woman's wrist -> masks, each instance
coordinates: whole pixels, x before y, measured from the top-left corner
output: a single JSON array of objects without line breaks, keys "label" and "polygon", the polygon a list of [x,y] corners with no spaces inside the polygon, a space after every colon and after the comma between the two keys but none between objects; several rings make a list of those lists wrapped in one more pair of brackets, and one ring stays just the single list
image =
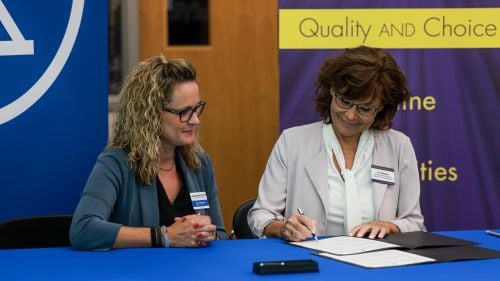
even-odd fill
[{"label": "woman's wrist", "polygon": [[401,232],[398,226],[395,224],[391,222],[386,222],[390,231],[390,233],[399,233]]},{"label": "woman's wrist", "polygon": [[170,247],[168,235],[168,230],[166,226],[164,225],[162,226],[161,227],[161,233],[163,238],[162,243],[163,241],[163,247],[166,248]]},{"label": "woman's wrist", "polygon": [[154,248],[158,248],[163,247],[163,239],[161,229],[160,227],[151,227],[150,229],[151,243],[151,247]]},{"label": "woman's wrist", "polygon": [[271,222],[264,228],[263,234],[267,237],[278,237],[280,238],[284,235],[282,235],[285,225],[285,221],[281,220],[275,220]]}]

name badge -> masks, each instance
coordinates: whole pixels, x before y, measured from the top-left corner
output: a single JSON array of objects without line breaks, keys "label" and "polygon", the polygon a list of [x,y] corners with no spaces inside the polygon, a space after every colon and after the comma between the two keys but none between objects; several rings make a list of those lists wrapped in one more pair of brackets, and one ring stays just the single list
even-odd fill
[{"label": "name badge", "polygon": [[395,178],[394,169],[390,168],[373,165],[371,167],[371,175],[372,181],[385,184],[394,184],[395,180]]},{"label": "name badge", "polygon": [[205,209],[209,208],[209,205],[206,193],[204,192],[191,192],[190,195],[192,203],[193,208],[194,210]]}]

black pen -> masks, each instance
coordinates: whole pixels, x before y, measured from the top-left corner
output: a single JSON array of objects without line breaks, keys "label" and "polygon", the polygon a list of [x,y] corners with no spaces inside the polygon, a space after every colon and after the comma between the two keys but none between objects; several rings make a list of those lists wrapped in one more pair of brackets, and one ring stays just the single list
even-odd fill
[{"label": "black pen", "polygon": [[[302,208],[297,208],[297,212],[301,215],[305,215],[305,213],[300,209]],[[319,242],[319,241],[316,234],[315,233],[311,233],[313,234],[313,238],[317,241]]]},{"label": "black pen", "polygon": [[493,236],[500,237],[500,233],[495,231],[490,230],[486,230],[485,233]]},{"label": "black pen", "polygon": [[264,274],[287,273],[310,272],[318,272],[318,265],[316,261],[308,259],[304,260],[291,260],[273,261],[269,261],[253,262],[253,272],[263,275]]},{"label": "black pen", "polygon": [[281,262],[260,262],[259,265],[260,267],[269,266],[285,266],[285,262],[283,261]]}]

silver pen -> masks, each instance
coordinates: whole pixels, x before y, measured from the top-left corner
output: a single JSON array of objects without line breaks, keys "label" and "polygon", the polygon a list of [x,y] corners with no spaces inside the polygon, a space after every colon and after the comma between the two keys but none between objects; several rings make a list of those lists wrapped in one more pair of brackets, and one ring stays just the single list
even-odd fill
[{"label": "silver pen", "polygon": [[[305,213],[300,209],[302,208],[297,208],[297,212],[301,215],[305,215]],[[314,233],[312,233],[313,237],[316,241],[319,241],[317,235]]]},{"label": "silver pen", "polygon": [[486,230],[485,233],[493,236],[500,237],[500,233],[492,230]]}]

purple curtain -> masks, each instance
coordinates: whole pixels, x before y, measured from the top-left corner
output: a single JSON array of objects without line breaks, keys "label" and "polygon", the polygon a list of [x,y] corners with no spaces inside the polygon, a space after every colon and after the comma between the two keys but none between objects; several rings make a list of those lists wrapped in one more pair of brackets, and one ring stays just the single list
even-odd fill
[{"label": "purple curtain", "polygon": [[[411,138],[417,154],[421,178],[421,204],[425,218],[425,224],[430,231],[441,230],[500,228],[500,186],[500,134],[498,122],[500,122],[500,49],[390,49],[407,76],[414,101],[412,110],[399,110],[396,116],[394,128],[403,132]],[[324,59],[340,50],[279,50],[280,74],[280,129],[317,121],[319,117],[314,108],[314,90],[313,83],[318,69]],[[499,7],[499,2],[495,0],[455,1],[407,1],[391,0],[381,1],[341,0],[305,1],[279,0],[279,9],[310,9],[375,8],[474,8]],[[435,107],[431,110],[417,109],[416,100],[422,101],[426,98],[435,100]]]}]

